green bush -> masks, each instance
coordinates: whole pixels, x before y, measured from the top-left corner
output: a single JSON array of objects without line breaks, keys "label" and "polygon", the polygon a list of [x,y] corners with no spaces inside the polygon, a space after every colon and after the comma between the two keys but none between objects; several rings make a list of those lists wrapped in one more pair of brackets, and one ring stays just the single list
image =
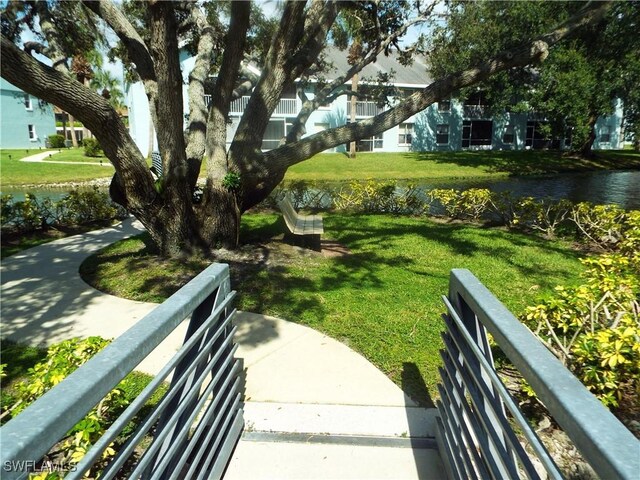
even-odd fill
[{"label": "green bush", "polygon": [[96,186],[87,190],[73,190],[59,201],[56,205],[57,216],[59,223],[70,225],[79,225],[97,221],[101,221],[116,218],[118,211],[114,204],[111,201],[107,193],[101,192]]},{"label": "green bush", "polygon": [[64,148],[65,146],[65,137],[62,135],[56,134],[48,136],[48,141],[51,148]]},{"label": "green bush", "polygon": [[414,185],[410,185],[405,188],[399,186],[392,182],[383,182],[372,180],[364,182],[352,181],[347,188],[343,188],[335,194],[334,205],[338,210],[345,210],[360,213],[378,213],[411,214],[423,213],[425,207],[424,201],[420,199],[418,188]]},{"label": "green bush", "polygon": [[84,155],[88,157],[97,157],[101,155],[102,149],[97,139],[93,138],[87,138],[83,140]]},{"label": "green bush", "polygon": [[[628,214],[628,220],[621,229],[622,233],[618,239],[619,251],[581,260],[587,268],[583,275],[584,283],[575,287],[556,286],[556,294],[527,309],[523,320],[560,360],[581,379],[588,389],[598,396],[605,405],[612,407],[618,406],[622,394],[626,389],[639,394],[640,384],[640,263],[638,248],[640,244],[640,212],[635,211]],[[605,217],[610,219],[611,209],[607,209]]]},{"label": "green bush", "polygon": [[431,202],[438,202],[444,209],[447,216],[456,219],[464,219],[476,221],[480,220],[483,216],[493,204],[492,193],[487,189],[479,189],[473,188],[462,191],[451,189],[436,189],[430,190],[427,194]]},{"label": "green bush", "polygon": [[50,225],[61,226],[78,225],[104,221],[126,217],[126,210],[112,202],[107,194],[100,191],[97,187],[86,190],[73,190],[59,201],[55,203],[48,197],[38,199],[34,194],[26,193],[24,201],[15,202],[12,195],[0,195],[0,220],[3,231],[31,232],[41,229],[47,229]]},{"label": "green bush", "polygon": [[[86,453],[93,444],[102,436],[115,420],[150,381],[152,377],[138,372],[132,372],[60,440],[48,454],[49,458],[61,467],[73,467]],[[86,339],[76,338],[52,345],[48,350],[46,358],[28,371],[27,378],[15,386],[15,402],[7,411],[13,418],[109,344],[109,341],[99,337],[90,337]],[[103,467],[116,453],[116,448],[124,442],[126,436],[131,434],[139,422],[148,412],[150,405],[146,405],[123,432],[122,437],[117,438],[103,453],[101,459],[89,474],[89,478],[95,478]],[[156,404],[167,389],[164,385],[156,391],[150,400],[150,404]],[[44,474],[43,478],[51,479],[57,477]]]}]

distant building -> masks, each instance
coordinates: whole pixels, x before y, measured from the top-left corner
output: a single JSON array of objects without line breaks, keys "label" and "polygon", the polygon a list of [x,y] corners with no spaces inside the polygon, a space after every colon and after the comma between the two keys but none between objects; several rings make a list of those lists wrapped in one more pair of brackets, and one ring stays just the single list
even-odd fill
[{"label": "distant building", "polygon": [[0,79],[0,149],[29,149],[44,148],[48,136],[56,133],[55,119],[52,106],[19,89],[3,79]]},{"label": "distant building", "polygon": [[[569,146],[570,138],[550,140],[543,137],[540,129],[546,119],[535,113],[513,113],[491,114],[481,91],[465,100],[453,98],[432,105],[398,125],[372,138],[361,139],[357,144],[358,151],[388,152],[481,150],[565,149]],[[428,86],[433,81],[428,77],[426,65],[418,59],[410,66],[404,66],[391,56],[378,55],[377,61],[362,69],[359,90],[366,91],[368,79],[373,80],[381,73],[391,74],[397,97],[387,98],[390,104]],[[144,155],[149,151],[149,142],[155,142],[149,116],[147,99],[141,82],[130,86],[127,92],[130,120],[130,132]],[[275,149],[285,136],[302,106],[302,102],[293,91],[284,92],[272,116],[263,140],[262,150]],[[350,115],[350,102],[347,94],[311,113],[306,125],[306,135],[311,135],[327,129],[346,124]],[[593,149],[622,149],[622,103],[618,102],[613,115],[599,118],[596,124],[596,138]],[[231,141],[248,101],[248,95],[231,102],[227,141]],[[356,121],[372,117],[390,107],[378,105],[375,101],[363,99],[356,102]],[[187,85],[189,74],[196,60],[183,52],[181,58],[183,77],[183,95],[186,129],[188,109]],[[328,60],[335,66],[337,74],[348,70],[346,53],[329,47],[325,52]],[[312,99],[314,86],[312,82],[306,94]],[[342,145],[328,151],[344,151],[349,147]],[[343,88],[350,91],[350,80]],[[329,72],[325,76],[330,80],[333,73]]]}]

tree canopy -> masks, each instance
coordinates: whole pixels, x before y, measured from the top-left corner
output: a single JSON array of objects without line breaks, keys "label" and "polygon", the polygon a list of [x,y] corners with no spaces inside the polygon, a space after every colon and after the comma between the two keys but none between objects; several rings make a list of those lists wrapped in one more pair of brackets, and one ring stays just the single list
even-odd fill
[{"label": "tree canopy", "polygon": [[[640,56],[640,2],[633,1],[613,3],[604,20],[577,31],[566,41],[552,49],[545,63],[506,70],[474,87],[482,89],[490,105],[498,111],[504,110],[536,112],[548,120],[548,134],[563,139],[568,133],[572,138],[572,148],[588,155],[595,137],[593,130],[596,119],[600,116],[613,113],[615,101],[624,101],[627,128],[633,132],[639,128],[637,117],[640,74],[637,63]],[[584,2],[468,2],[456,0],[448,3],[446,23],[436,26],[431,44],[432,52],[430,59],[434,75],[438,77],[466,68],[482,59],[512,47],[523,39],[535,38],[584,7]],[[461,96],[469,95],[469,91],[462,91]]]},{"label": "tree canopy", "polygon": [[[340,126],[307,136],[304,126],[313,110],[350,90],[344,86],[378,56],[398,52],[406,63],[420,53],[420,42],[401,47],[400,41],[410,26],[433,19],[435,3],[403,0],[339,1],[324,0],[286,1],[272,20],[251,2],[132,1],[114,2],[110,0],[71,2],[55,1],[8,2],[2,13],[2,77],[25,91],[54,104],[78,118],[97,138],[116,171],[110,190],[113,199],[123,205],[143,223],[165,256],[187,251],[237,245],[241,214],[264,199],[278,185],[289,167],[327,149],[384,132],[432,104],[466,88],[544,61],[557,46],[565,43],[577,31],[599,23],[611,8],[610,2],[573,5],[550,26],[539,13],[528,20],[535,28],[511,29],[508,40],[490,49],[452,50],[452,60],[464,59],[456,69],[437,72],[435,81],[372,118]],[[130,79],[139,79],[144,86],[163,164],[163,177],[155,179],[113,106],[73,72],[71,60],[83,56],[98,44],[106,46],[128,66]],[[314,81],[316,86],[312,99],[297,89],[303,104],[283,144],[264,153],[260,147],[271,116],[283,94],[298,83]],[[358,33],[362,49],[354,55],[346,71],[328,74],[324,48],[340,41],[340,22],[357,16],[363,27]],[[188,79],[188,126],[185,134],[183,127],[182,73],[179,60],[180,48],[188,49],[196,58]],[[233,137],[228,139],[227,126],[231,102],[244,94],[250,97]],[[202,166],[206,176],[202,196],[193,194]],[[210,105],[205,104],[205,86],[213,81]],[[37,60],[33,52],[48,56],[51,66]],[[29,29],[35,40],[23,42],[23,31]],[[259,74],[249,67],[252,63],[259,66]],[[544,3],[550,11],[557,7]]]}]

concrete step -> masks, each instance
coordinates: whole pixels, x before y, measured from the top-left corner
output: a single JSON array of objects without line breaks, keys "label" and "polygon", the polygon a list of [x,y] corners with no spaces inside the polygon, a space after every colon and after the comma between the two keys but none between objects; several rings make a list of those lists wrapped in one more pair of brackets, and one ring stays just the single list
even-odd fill
[{"label": "concrete step", "polygon": [[224,476],[225,480],[307,479],[311,480],[376,479],[417,479],[438,480],[446,478],[438,453],[435,440],[435,409],[426,409],[413,406],[372,406],[262,402],[246,402],[244,406],[245,429]]},{"label": "concrete step", "polygon": [[384,437],[413,438],[435,438],[435,424],[436,410],[412,406],[367,406],[297,403],[259,402],[246,402],[244,406],[245,431],[333,435]]},{"label": "concrete step", "polygon": [[321,480],[363,480],[367,479],[394,480],[442,480],[447,478],[436,449],[423,448],[404,448],[358,445],[318,443],[312,441],[306,442],[253,441],[242,438],[237,446],[223,478],[227,480],[265,480],[269,479],[288,480],[292,479]]}]

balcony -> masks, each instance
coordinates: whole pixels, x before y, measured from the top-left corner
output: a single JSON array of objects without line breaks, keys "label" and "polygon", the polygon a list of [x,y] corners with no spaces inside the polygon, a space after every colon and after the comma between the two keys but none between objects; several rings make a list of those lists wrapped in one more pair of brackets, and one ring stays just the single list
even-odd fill
[{"label": "balcony", "polygon": [[384,111],[384,107],[379,107],[376,102],[368,101],[356,101],[356,117],[370,117],[375,116]]},{"label": "balcony", "polygon": [[[281,116],[286,116],[297,115],[299,109],[298,106],[298,100],[294,98],[282,98],[279,102],[272,115]],[[250,96],[244,96],[231,102],[229,114],[238,116],[243,114],[249,102]],[[205,103],[209,108],[211,101],[211,95],[205,95]]]}]

